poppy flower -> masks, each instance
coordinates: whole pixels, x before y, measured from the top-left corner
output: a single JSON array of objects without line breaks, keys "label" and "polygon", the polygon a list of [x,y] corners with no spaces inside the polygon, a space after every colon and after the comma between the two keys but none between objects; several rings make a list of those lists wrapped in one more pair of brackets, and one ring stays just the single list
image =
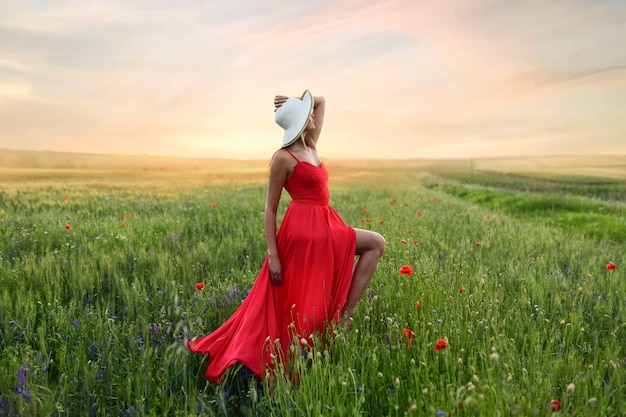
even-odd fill
[{"label": "poppy flower", "polygon": [[405,265],[401,267],[399,272],[401,276],[402,275],[407,275],[411,276],[413,275],[413,271],[412,267],[408,265]]},{"label": "poppy flower", "polygon": [[562,406],[561,402],[555,399],[552,399],[548,404],[547,408],[551,411],[559,411],[562,407]]},{"label": "poppy flower", "polygon": [[462,293],[466,290],[462,287],[459,287],[458,290],[459,293]]},{"label": "poppy flower", "polygon": [[379,224],[384,224],[384,222],[382,219],[380,222],[379,220]]},{"label": "poppy flower", "polygon": [[421,212],[418,210],[414,213],[419,217],[421,216]]},{"label": "poppy flower", "polygon": [[403,331],[407,336],[408,338],[407,349],[410,349],[410,346],[411,340],[415,335],[416,337],[416,333],[411,330],[407,328],[404,328]]},{"label": "poppy flower", "polygon": [[201,283],[196,283],[196,285],[195,285],[197,290],[203,290],[204,286],[204,283],[199,282]]},{"label": "poppy flower", "polygon": [[414,306],[414,309],[420,309],[421,307],[421,303],[418,301],[417,301]]},{"label": "poppy flower", "polygon": [[606,266],[606,270],[612,270],[616,269],[616,265],[612,262],[609,262]]},{"label": "poppy flower", "polygon": [[126,224],[125,223],[121,223],[120,226],[121,228],[125,228],[126,226]]},{"label": "poppy flower", "polygon": [[444,339],[439,339],[434,347],[434,350],[438,352],[439,351],[447,347],[448,346],[448,342]]},{"label": "poppy flower", "polygon": [[64,196],[63,199],[64,201],[68,201],[68,196]]},{"label": "poppy flower", "polygon": [[406,203],[403,203],[404,208],[405,207],[408,207],[408,203],[404,202]]},{"label": "poppy flower", "polygon": [[407,243],[405,239],[403,239],[399,241],[401,242],[399,243],[406,244]]},{"label": "poppy flower", "polygon": [[71,226],[69,223],[65,225],[65,229],[70,230],[71,230]]},{"label": "poppy flower", "polygon": [[120,220],[123,220],[125,217],[125,215],[121,215],[119,216]]},{"label": "poppy flower", "polygon": [[490,214],[486,215],[486,219],[490,219],[492,217],[489,215]]},{"label": "poppy flower", "polygon": [[210,207],[213,208],[217,207],[216,206],[216,204],[215,203],[211,203]]},{"label": "poppy flower", "polygon": [[473,243],[475,243],[475,245],[480,246],[481,244],[481,242],[477,240]]},{"label": "poppy flower", "polygon": [[413,240],[413,244],[417,245],[418,243],[418,241],[417,240]]}]

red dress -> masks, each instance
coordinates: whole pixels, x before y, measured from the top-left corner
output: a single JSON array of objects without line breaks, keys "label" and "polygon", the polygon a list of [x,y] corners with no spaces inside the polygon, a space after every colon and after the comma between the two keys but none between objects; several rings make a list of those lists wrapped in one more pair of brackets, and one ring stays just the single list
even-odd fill
[{"label": "red dress", "polygon": [[238,362],[246,366],[262,379],[267,369],[273,369],[273,356],[277,355],[278,361],[288,357],[287,352],[295,337],[299,340],[317,331],[324,332],[326,326],[337,321],[344,305],[351,281],[356,245],[355,231],[343,221],[333,208],[329,206],[328,173],[323,162],[319,167],[296,159],[297,163],[284,186],[292,199],[277,233],[277,245],[282,269],[283,285],[276,287],[270,284],[267,257],[250,292],[241,305],[225,323],[208,335],[189,342],[188,347],[193,351],[210,354],[210,358],[205,377],[216,382],[220,381],[226,369]]}]

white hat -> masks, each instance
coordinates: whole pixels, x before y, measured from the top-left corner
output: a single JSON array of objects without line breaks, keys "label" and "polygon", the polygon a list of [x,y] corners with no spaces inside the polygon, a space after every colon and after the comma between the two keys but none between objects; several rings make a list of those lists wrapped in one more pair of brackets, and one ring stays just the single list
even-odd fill
[{"label": "white hat", "polygon": [[289,146],[297,140],[303,132],[307,125],[309,118],[313,111],[313,99],[311,93],[306,89],[301,98],[301,99],[291,97],[284,102],[276,111],[275,120],[278,125],[284,129],[284,133],[282,143],[282,148]]}]

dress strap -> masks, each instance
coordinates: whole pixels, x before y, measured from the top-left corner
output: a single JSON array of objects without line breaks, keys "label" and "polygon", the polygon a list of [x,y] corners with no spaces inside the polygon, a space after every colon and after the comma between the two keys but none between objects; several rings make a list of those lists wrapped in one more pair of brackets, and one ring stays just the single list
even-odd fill
[{"label": "dress strap", "polygon": [[300,162],[298,158],[290,151],[286,149],[284,150],[286,151],[298,162]]}]

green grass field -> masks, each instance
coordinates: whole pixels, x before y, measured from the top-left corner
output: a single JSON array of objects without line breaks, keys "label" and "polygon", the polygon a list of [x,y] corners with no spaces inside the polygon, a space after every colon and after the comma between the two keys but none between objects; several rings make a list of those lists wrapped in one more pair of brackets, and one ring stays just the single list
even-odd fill
[{"label": "green grass field", "polygon": [[[211,384],[202,377],[206,363],[201,356],[187,351],[184,341],[215,329],[235,310],[254,281],[265,252],[263,217],[267,163],[194,161],[191,166],[172,161],[149,165],[82,162],[70,166],[37,160],[38,167],[18,166],[7,157],[0,174],[0,416],[290,415],[367,416],[620,416],[626,414],[626,231],[626,157],[582,161],[573,159],[456,161],[329,162],[332,204],[348,224],[380,232],[388,241],[387,249],[368,291],[358,307],[351,329],[336,329],[336,336],[295,362],[299,384],[280,377],[272,384],[259,384],[241,368],[232,370],[223,384]],[[435,350],[440,338],[448,342],[446,348]],[[281,213],[290,199],[284,194]]]}]

